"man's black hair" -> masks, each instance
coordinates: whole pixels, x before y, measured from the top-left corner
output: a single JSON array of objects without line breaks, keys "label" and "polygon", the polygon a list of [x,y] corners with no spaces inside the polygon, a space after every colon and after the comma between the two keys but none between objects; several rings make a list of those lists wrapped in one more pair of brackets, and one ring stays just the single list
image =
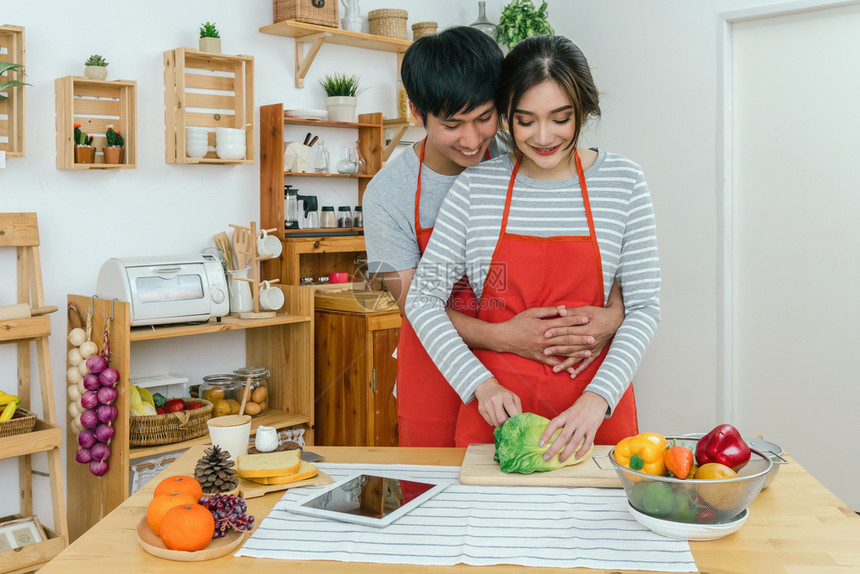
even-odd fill
[{"label": "man's black hair", "polygon": [[483,32],[467,26],[451,27],[437,34],[420,38],[406,52],[402,63],[401,76],[407,95],[425,122],[428,114],[442,118],[450,117],[462,112],[469,112],[481,105],[492,101],[499,82],[501,68],[504,57],[501,50],[495,41]]}]

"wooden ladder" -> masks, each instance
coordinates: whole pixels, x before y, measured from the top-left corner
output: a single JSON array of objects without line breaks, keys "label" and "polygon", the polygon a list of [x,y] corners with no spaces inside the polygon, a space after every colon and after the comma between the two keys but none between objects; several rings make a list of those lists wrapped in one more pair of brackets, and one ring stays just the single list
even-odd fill
[{"label": "wooden ladder", "polygon": [[38,421],[32,433],[0,438],[0,459],[19,457],[20,508],[22,516],[31,516],[33,511],[32,466],[31,455],[40,452],[47,454],[52,502],[54,531],[60,538],[35,550],[20,553],[30,556],[21,556],[22,562],[9,571],[10,564],[0,564],[0,572],[32,570],[48,561],[68,544],[68,532],[62,475],[60,448],[62,437],[56,414],[49,353],[50,320],[47,314],[58,310],[55,306],[45,306],[39,251],[39,234],[36,213],[0,213],[0,247],[15,247],[17,252],[17,307],[29,306],[23,317],[0,320],[0,343],[17,343],[17,393],[21,400],[21,407],[30,410],[31,357],[30,342],[35,344],[43,413],[42,420]]}]

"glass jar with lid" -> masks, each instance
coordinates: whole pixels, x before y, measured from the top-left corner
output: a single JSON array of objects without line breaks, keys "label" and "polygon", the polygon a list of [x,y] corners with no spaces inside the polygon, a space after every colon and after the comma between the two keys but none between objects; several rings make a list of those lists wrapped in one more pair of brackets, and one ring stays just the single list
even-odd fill
[{"label": "glass jar with lid", "polygon": [[215,374],[204,376],[198,392],[199,397],[213,403],[212,417],[216,417],[234,414],[238,414],[240,406],[241,390],[240,386],[234,375],[230,374]]},{"label": "glass jar with lid", "polygon": [[251,382],[250,392],[245,405],[245,409],[244,413],[253,417],[265,414],[268,408],[269,398],[269,386],[270,372],[265,366],[247,366],[238,369],[233,372],[234,377],[240,389],[240,397],[249,378]]}]

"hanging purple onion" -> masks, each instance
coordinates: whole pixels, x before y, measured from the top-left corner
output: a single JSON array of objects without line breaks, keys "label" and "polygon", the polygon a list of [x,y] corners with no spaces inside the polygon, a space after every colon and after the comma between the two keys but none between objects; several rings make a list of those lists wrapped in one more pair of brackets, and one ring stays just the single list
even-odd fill
[{"label": "hanging purple onion", "polygon": [[83,377],[83,386],[88,390],[93,391],[97,391],[101,386],[98,374],[88,373]]},{"label": "hanging purple onion", "polygon": [[76,456],[76,462],[85,464],[91,462],[92,460],[91,452],[89,448],[82,448],[77,449]]},{"label": "hanging purple onion", "polygon": [[90,450],[91,459],[97,461],[103,461],[107,460],[110,456],[110,447],[106,444],[101,442],[97,442]]},{"label": "hanging purple onion", "polygon": [[117,418],[117,411],[116,407],[109,405],[99,405],[96,410],[96,413],[100,422],[105,423],[110,423]]},{"label": "hanging purple onion", "polygon": [[85,449],[91,448],[97,441],[95,434],[92,430],[84,429],[78,435],[77,440],[79,445]]},{"label": "hanging purple onion", "polygon": [[108,443],[115,435],[115,429],[109,424],[102,423],[98,425],[95,429],[95,438],[100,442]]},{"label": "hanging purple onion", "polygon": [[89,390],[82,394],[80,401],[82,407],[85,409],[95,409],[100,403],[96,391]]},{"label": "hanging purple onion", "polygon": [[81,425],[86,429],[94,429],[99,423],[99,421],[95,411],[90,409],[88,409],[81,413],[80,417],[79,417]]},{"label": "hanging purple onion", "polygon": [[107,461],[97,461],[93,460],[93,461],[89,463],[89,469],[92,474],[98,477],[103,476],[108,470],[109,466]]},{"label": "hanging purple onion", "polygon": [[99,379],[102,385],[106,387],[111,387],[116,384],[119,379],[119,375],[117,371],[110,367],[106,367],[99,375]]},{"label": "hanging purple onion", "polygon": [[98,374],[104,371],[108,367],[107,363],[103,357],[99,355],[93,355],[88,358],[86,362],[87,367],[91,373]]},{"label": "hanging purple onion", "polygon": [[111,387],[101,387],[97,392],[98,401],[103,405],[111,405],[117,398],[118,394],[115,388]]}]

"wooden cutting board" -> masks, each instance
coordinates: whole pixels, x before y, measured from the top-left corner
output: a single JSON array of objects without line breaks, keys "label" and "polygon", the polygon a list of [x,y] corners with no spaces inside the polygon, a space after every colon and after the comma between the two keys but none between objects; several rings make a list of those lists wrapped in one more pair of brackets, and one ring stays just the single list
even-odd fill
[{"label": "wooden cutting board", "polygon": [[[519,485],[530,486],[564,486],[612,488],[622,488],[621,483],[608,458],[602,459],[600,463],[609,470],[601,470],[592,457],[578,464],[547,472],[537,472],[530,474],[504,473],[500,470],[499,463],[493,460],[494,452],[494,444],[472,444],[467,448],[459,476],[459,482],[463,484],[505,486]],[[596,445],[592,455],[607,455],[612,447],[607,445]]]},{"label": "wooden cutting board", "polygon": [[279,491],[306,486],[321,486],[331,484],[333,480],[331,476],[319,470],[317,476],[304,480],[291,483],[270,485],[265,485],[242,478],[238,480],[239,495],[246,499],[251,498],[259,497],[271,492]]}]

